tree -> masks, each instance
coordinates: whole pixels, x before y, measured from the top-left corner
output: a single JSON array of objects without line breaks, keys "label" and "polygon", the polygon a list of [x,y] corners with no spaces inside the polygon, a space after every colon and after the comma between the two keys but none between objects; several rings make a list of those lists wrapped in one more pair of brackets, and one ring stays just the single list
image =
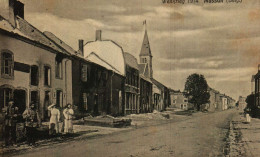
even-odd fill
[{"label": "tree", "polygon": [[193,104],[197,109],[199,111],[201,107],[201,105],[208,103],[209,103],[210,94],[209,94],[208,90],[208,86],[207,82],[204,77],[203,75],[198,74],[194,73],[194,74],[189,75],[186,81],[185,85],[185,89],[186,95],[189,99],[189,102]]}]

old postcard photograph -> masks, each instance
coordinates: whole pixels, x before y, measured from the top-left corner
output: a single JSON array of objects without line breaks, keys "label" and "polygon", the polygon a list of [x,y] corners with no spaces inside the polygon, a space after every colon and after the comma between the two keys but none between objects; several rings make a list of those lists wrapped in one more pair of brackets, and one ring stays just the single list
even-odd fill
[{"label": "old postcard photograph", "polygon": [[196,157],[258,157],[260,150],[260,0],[254,0],[0,0],[0,156],[7,157]]}]

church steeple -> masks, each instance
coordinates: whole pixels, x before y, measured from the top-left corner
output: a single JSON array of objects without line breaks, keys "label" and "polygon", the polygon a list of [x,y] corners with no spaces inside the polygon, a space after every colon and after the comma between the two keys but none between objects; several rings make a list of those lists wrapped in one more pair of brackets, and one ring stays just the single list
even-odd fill
[{"label": "church steeple", "polygon": [[141,50],[139,56],[141,65],[142,64],[148,64],[146,65],[147,67],[148,73],[147,73],[149,78],[153,78],[152,60],[152,55],[149,41],[146,27],[146,21],[144,21],[145,28],[145,32],[142,45]]},{"label": "church steeple", "polygon": [[141,50],[140,55],[141,56],[152,56],[150,46],[148,37],[147,30],[145,30],[144,38],[143,41]]}]

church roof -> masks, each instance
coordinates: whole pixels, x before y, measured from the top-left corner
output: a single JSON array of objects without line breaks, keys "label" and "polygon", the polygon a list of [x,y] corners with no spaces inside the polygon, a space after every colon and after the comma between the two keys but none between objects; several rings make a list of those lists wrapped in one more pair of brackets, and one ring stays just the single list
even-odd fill
[{"label": "church roof", "polygon": [[152,56],[150,46],[148,37],[147,30],[145,30],[144,38],[143,41],[141,50],[140,55],[141,56]]}]

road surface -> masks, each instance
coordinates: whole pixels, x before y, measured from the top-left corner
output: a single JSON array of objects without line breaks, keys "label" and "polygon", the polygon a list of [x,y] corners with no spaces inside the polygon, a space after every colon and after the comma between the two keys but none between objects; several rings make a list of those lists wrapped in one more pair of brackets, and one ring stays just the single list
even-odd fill
[{"label": "road surface", "polygon": [[27,151],[16,156],[25,156],[38,157],[42,156],[51,157],[53,156],[58,157],[72,156],[79,157],[133,157],[146,157],[156,156],[165,157],[169,156],[184,157],[190,157],[223,156],[223,148],[225,144],[225,137],[228,130],[229,122],[237,112],[236,110],[230,110],[226,111],[207,114],[201,114],[203,115],[186,120],[177,122],[170,122],[166,124],[139,128],[128,131],[97,138],[74,141],[69,143],[65,143],[61,145],[56,145],[45,148]]}]

